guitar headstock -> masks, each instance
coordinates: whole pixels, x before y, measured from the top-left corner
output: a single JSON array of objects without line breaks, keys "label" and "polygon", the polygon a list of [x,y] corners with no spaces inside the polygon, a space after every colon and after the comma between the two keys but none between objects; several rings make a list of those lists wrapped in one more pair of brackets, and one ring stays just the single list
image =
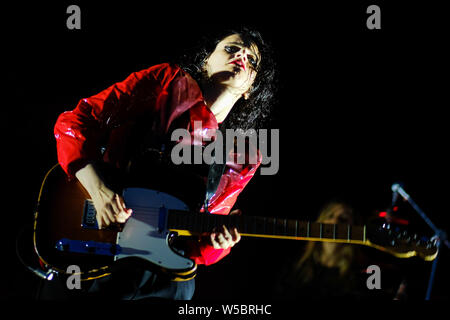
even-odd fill
[{"label": "guitar headstock", "polygon": [[414,256],[417,256],[427,261],[434,260],[437,254],[438,249],[436,240],[426,236],[415,233],[407,229],[406,227],[384,222],[371,226],[368,230],[367,238],[370,242],[369,246],[375,247],[380,250],[388,252],[399,258],[406,258]]}]

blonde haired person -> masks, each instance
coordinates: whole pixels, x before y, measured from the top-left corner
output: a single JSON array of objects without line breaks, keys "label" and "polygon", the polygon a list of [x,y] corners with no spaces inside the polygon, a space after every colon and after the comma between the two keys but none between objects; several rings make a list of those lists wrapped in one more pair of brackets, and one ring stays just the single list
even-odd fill
[{"label": "blonde haired person", "polygon": [[[340,243],[311,241],[304,246],[301,255],[297,256],[281,274],[281,278],[277,285],[275,291],[278,298],[285,299],[314,299],[348,297],[361,297],[367,289],[363,287],[366,281],[361,278],[367,275],[362,272],[365,264],[358,261],[361,257],[358,246]],[[341,201],[330,201],[321,208],[316,222],[335,224],[356,224],[360,221],[355,221],[355,216],[353,208]]]},{"label": "blonde haired person", "polygon": [[[310,281],[314,276],[314,269],[311,264],[318,264],[324,267],[338,270],[339,277],[345,277],[350,270],[351,264],[355,255],[356,246],[352,245],[330,242],[320,242],[310,241],[306,246],[305,252],[295,265],[295,269],[298,273],[300,280],[305,282]],[[324,206],[319,215],[317,222],[331,224],[354,224],[353,220],[353,209],[342,202],[333,201]]]}]

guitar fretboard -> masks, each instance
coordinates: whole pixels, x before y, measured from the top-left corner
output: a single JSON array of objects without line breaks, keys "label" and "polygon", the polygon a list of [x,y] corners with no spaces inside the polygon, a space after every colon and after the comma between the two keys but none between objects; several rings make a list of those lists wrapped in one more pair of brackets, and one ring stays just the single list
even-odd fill
[{"label": "guitar fretboard", "polygon": [[238,215],[223,215],[200,213],[189,213],[184,211],[168,210],[167,229],[177,231],[182,235],[189,235],[200,234],[206,232],[210,232],[215,228],[224,225],[229,229],[236,227],[240,234],[244,236],[283,238],[303,240],[327,240],[343,242],[348,242],[352,241],[362,242],[366,241],[366,226],[356,226],[345,224],[329,224],[271,217],[265,217]]}]

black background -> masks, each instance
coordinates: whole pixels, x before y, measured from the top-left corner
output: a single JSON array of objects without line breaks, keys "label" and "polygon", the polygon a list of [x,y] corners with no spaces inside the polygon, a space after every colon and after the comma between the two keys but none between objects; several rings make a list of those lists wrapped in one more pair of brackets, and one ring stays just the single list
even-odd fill
[{"label": "black background", "polygon": [[[243,24],[257,28],[274,45],[280,72],[278,100],[270,127],[280,129],[280,167],[277,175],[265,176],[257,174],[241,195],[237,205],[247,214],[314,220],[322,204],[337,196],[351,203],[364,220],[387,208],[391,199],[391,184],[401,181],[405,189],[438,226],[449,232],[448,192],[448,95],[448,37],[444,8],[433,2],[396,1],[396,5],[379,1],[354,3],[349,1],[213,3],[196,3],[110,2],[62,1],[58,4],[20,3],[4,7],[3,48],[6,86],[2,99],[3,184],[7,193],[3,200],[3,241],[1,297],[31,300],[35,278],[20,265],[14,253],[15,236],[21,227],[30,222],[41,181],[49,168],[57,161],[52,127],[60,113],[74,108],[79,99],[93,95],[134,72],[168,60],[182,50],[194,44],[206,29],[223,29]],[[273,288],[278,274],[290,259],[301,252],[303,243],[281,240],[243,239],[222,262],[209,267],[200,267],[194,299],[235,299],[239,301],[273,299]],[[432,264],[416,258],[405,260],[381,255],[368,248],[365,252],[388,264],[415,273],[423,286],[413,295],[422,297]],[[449,299],[448,282],[449,250],[443,248],[433,294],[434,299]],[[381,7],[382,30],[366,29],[367,6],[374,3]],[[81,30],[68,30],[66,9],[72,3],[81,7]],[[403,205],[405,217],[420,224],[414,211]]]}]

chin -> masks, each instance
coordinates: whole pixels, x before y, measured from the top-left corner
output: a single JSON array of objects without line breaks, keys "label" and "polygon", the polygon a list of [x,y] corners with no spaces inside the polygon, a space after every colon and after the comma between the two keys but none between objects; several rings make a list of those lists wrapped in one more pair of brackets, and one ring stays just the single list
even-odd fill
[{"label": "chin", "polygon": [[[249,87],[247,83],[248,79],[248,76],[245,71],[235,72],[227,70],[223,70],[225,71],[218,72],[212,75],[209,79],[214,83],[234,89],[238,89],[242,90],[243,88],[247,88]],[[246,90],[242,91],[245,92]]]},{"label": "chin", "polygon": [[248,87],[247,82],[246,84],[248,78],[247,77],[244,73],[239,73],[231,76],[230,77],[228,80],[224,82],[224,84],[232,88],[239,89],[241,89],[245,87]]}]

